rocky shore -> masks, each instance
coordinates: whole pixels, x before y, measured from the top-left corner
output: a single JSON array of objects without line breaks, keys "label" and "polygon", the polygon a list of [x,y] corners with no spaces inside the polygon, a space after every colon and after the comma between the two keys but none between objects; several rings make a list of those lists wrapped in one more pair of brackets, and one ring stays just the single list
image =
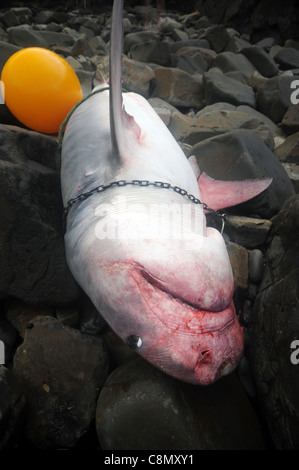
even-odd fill
[{"label": "rocky shore", "polygon": [[[299,42],[291,30],[288,38],[266,27],[264,36],[246,28],[235,29],[221,18],[207,17],[209,2],[189,14],[167,9],[157,17],[157,9],[138,6],[124,8],[124,29],[123,86],[146,97],[188,155],[195,155],[200,168],[214,178],[229,180],[271,176],[274,182],[264,193],[248,202],[227,210],[228,217],[224,232],[235,278],[235,306],[245,333],[245,354],[237,370],[210,387],[194,387],[166,376],[142,360],[116,337],[74,281],[65,261],[60,186],[60,149],[57,137],[41,134],[27,129],[12,116],[4,104],[0,106],[0,303],[0,340],[5,346],[5,359],[0,367],[0,449],[83,449],[108,450],[299,449],[299,355],[294,354],[299,335],[298,324],[299,216],[299,72]],[[0,9],[0,72],[9,56],[22,48],[34,46],[48,48],[63,56],[77,73],[86,97],[99,80],[108,77],[111,6],[87,8],[43,7],[37,4],[24,2]],[[209,217],[209,223],[217,226],[217,221]]]}]

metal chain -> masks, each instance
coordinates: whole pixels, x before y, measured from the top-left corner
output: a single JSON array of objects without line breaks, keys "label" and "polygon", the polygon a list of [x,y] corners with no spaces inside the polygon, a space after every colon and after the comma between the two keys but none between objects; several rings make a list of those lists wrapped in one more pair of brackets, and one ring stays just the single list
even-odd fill
[{"label": "metal chain", "polygon": [[166,189],[170,189],[179,194],[183,196],[188,198],[192,203],[202,205],[204,210],[221,218],[222,220],[222,225],[221,234],[223,233],[225,222],[226,214],[221,214],[214,210],[210,208],[202,201],[178,186],[174,186],[169,183],[161,182],[159,181],[151,182],[147,180],[133,180],[131,181],[122,180],[113,182],[107,185],[101,185],[91,190],[81,194],[76,197],[69,200],[64,210],[63,217],[63,223],[65,228],[68,214],[71,208],[77,203],[85,200],[91,196],[96,193],[101,193],[104,191],[114,187],[123,187],[129,185],[144,187],[153,186],[159,188]]}]

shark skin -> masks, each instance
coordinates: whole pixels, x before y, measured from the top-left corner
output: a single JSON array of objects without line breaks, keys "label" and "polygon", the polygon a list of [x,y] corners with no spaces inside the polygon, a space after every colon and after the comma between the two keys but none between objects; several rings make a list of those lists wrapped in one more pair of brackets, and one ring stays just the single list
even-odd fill
[{"label": "shark skin", "polygon": [[[234,370],[242,357],[243,347],[243,332],[238,322],[233,302],[234,281],[229,258],[223,238],[217,230],[207,227],[203,205],[193,203],[171,189],[128,185],[121,187],[113,187],[101,193],[96,193],[72,206],[68,214],[65,242],[67,262],[76,280],[117,335],[145,359],[166,373],[180,380],[199,385],[208,385]],[[264,191],[272,181],[268,178],[255,181],[220,182],[200,172],[193,157],[188,160],[167,128],[144,98],[134,93],[121,93],[122,16],[123,0],[115,0],[113,10],[110,59],[110,89],[94,95],[80,105],[71,116],[65,131],[62,149],[61,178],[63,203],[65,207],[69,200],[100,185],[109,185],[112,181],[133,180],[163,181],[179,187],[217,209],[242,202]]]}]

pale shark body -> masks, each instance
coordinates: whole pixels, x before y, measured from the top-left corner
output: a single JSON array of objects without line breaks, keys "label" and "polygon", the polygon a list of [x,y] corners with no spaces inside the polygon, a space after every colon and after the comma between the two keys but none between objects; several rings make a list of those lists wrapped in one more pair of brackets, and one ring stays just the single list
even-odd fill
[{"label": "pale shark body", "polygon": [[[232,271],[224,240],[217,230],[207,227],[202,204],[194,204],[186,197],[172,190],[150,186],[144,187],[129,185],[107,189],[101,193],[96,193],[71,207],[68,216],[65,240],[67,261],[75,278],[116,333],[147,360],[174,377],[195,384],[209,384],[233,370],[241,358],[243,347],[243,335],[236,316],[232,299],[234,287]],[[217,182],[204,175],[200,175],[194,160],[188,161],[176,141],[146,100],[138,94],[121,92],[121,50],[122,0],[115,0],[114,7],[111,40],[111,54],[110,89],[94,95],[76,109],[67,126],[63,142],[61,175],[63,200],[65,207],[69,200],[100,185],[109,185],[112,181],[132,180],[162,181],[183,189],[215,209],[242,202],[261,192],[270,184],[270,179],[230,183]],[[173,224],[163,216],[165,208],[171,208]],[[185,208],[187,217],[176,217],[181,208]]]}]

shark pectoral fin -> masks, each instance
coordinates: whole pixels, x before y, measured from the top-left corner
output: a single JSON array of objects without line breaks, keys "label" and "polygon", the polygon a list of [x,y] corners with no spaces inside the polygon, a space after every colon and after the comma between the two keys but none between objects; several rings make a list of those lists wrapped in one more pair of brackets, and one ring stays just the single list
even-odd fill
[{"label": "shark pectoral fin", "polygon": [[261,193],[268,188],[272,181],[272,178],[268,178],[234,181],[226,181],[216,180],[212,178],[205,173],[202,173],[198,179],[198,184],[202,201],[209,207],[215,210],[217,210],[236,205],[251,199]]}]

